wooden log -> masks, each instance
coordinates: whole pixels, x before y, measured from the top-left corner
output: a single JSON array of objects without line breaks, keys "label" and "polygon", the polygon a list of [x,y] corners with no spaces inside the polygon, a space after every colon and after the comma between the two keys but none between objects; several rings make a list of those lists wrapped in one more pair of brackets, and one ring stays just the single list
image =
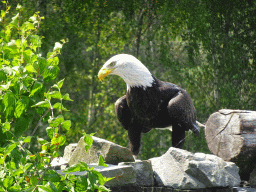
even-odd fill
[{"label": "wooden log", "polygon": [[213,154],[218,156],[222,158],[227,161],[231,161],[236,163],[240,169],[240,173],[246,177],[252,171],[256,164],[256,111],[238,110],[232,110],[222,109],[217,112],[213,113],[209,118],[206,123],[205,130],[205,134],[208,147]]}]

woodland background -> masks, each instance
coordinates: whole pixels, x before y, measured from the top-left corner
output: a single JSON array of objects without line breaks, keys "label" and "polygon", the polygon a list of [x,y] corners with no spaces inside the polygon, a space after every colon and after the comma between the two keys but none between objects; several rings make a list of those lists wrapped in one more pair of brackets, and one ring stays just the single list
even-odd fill
[{"label": "woodland background", "polygon": [[[10,11],[19,4],[23,6],[24,11],[23,16],[25,20],[38,11],[44,18],[37,34],[44,36],[40,52],[45,56],[48,51],[53,49],[55,42],[65,38],[69,40],[63,46],[59,64],[60,70],[57,81],[64,78],[63,91],[68,93],[73,102],[65,101],[65,105],[70,111],[64,114],[65,118],[72,120],[72,126],[70,131],[63,130],[67,138],[66,144],[77,142],[84,132],[89,133],[95,133],[95,136],[103,138],[124,146],[129,146],[127,133],[118,122],[114,110],[114,102],[126,93],[126,85],[120,77],[114,76],[107,77],[102,83],[97,80],[97,73],[106,60],[115,54],[124,53],[131,54],[139,58],[157,78],[174,83],[188,91],[196,108],[198,121],[204,123],[211,113],[223,108],[234,109],[256,110],[256,1],[240,0],[133,0],[126,1],[103,0],[12,0],[8,2],[12,7]],[[139,158],[144,159],[163,154],[171,145],[171,131],[153,130],[143,135],[141,152]],[[199,138],[188,132],[184,148],[190,151],[195,151],[209,153],[204,137],[204,130]],[[30,135],[35,124],[41,117],[35,114],[29,128],[25,134]],[[46,125],[42,124],[35,134],[44,137]],[[30,149],[37,150],[38,145],[31,145]],[[4,5],[0,4],[0,9],[4,9]]]}]

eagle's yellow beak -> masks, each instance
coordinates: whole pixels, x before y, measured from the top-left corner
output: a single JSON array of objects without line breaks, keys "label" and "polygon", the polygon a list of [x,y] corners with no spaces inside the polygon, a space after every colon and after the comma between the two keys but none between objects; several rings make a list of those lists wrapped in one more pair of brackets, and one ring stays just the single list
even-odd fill
[{"label": "eagle's yellow beak", "polygon": [[112,69],[101,68],[99,72],[98,73],[98,77],[100,81],[106,76],[110,73],[112,73],[110,72],[114,70]]}]

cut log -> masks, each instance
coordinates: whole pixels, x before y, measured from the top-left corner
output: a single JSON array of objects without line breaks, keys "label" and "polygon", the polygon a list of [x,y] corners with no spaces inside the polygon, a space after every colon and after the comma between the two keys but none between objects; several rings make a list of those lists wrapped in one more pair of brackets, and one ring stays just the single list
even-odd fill
[{"label": "cut log", "polygon": [[225,160],[235,162],[239,166],[241,174],[245,175],[246,179],[249,174],[253,169],[256,163],[256,111],[236,110],[232,110],[222,109],[217,112],[213,113],[209,118],[206,123],[205,132],[206,139],[208,147],[213,154],[219,156]]}]

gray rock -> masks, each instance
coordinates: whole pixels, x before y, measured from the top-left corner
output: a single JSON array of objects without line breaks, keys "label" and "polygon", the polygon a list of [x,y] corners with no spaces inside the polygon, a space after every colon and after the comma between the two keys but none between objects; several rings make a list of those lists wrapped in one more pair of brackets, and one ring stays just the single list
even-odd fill
[{"label": "gray rock", "polygon": [[[133,185],[136,181],[136,174],[133,167],[128,165],[122,165],[116,166],[118,165],[112,165],[108,164],[108,167],[98,166],[95,164],[90,164],[89,167],[90,167],[94,166],[95,168],[93,169],[101,173],[104,177],[109,178],[113,178],[113,179],[105,183],[105,186],[109,187],[118,186]],[[79,172],[73,172],[69,174],[71,174],[80,176],[85,174],[86,172],[87,171],[83,171]],[[58,173],[63,175],[64,177],[65,173],[60,170],[57,170]]]},{"label": "gray rock", "polygon": [[125,165],[129,165],[133,167],[135,171],[136,175],[136,183],[134,183],[134,185],[139,186],[154,186],[154,177],[152,168],[151,161],[147,160],[142,160],[144,161],[138,160],[135,161],[137,162],[124,162],[117,164],[120,166]]},{"label": "gray rock", "polygon": [[121,162],[134,162],[134,159],[130,150],[126,148],[106,140],[92,136],[93,140],[93,144],[91,148],[86,153],[85,146],[84,137],[81,138],[78,143],[76,148],[72,154],[68,162],[70,166],[77,163],[82,162],[84,162],[88,164],[94,163],[98,163],[99,155],[101,155],[107,164],[112,164],[116,165]]},{"label": "gray rock", "polygon": [[190,152],[180,149],[171,147],[165,154],[160,157],[150,159],[152,163],[153,170],[155,175],[155,178],[159,186],[163,186],[172,187],[178,189],[196,189],[201,188],[224,187],[234,187],[239,185],[241,181],[238,172],[238,168],[235,164],[230,162],[226,162],[220,158],[214,155],[199,153],[194,154]]},{"label": "gray rock", "polygon": [[72,155],[75,150],[77,146],[77,143],[72,143],[68,145],[67,145],[64,150],[64,154],[63,158],[68,162],[72,156]]}]

